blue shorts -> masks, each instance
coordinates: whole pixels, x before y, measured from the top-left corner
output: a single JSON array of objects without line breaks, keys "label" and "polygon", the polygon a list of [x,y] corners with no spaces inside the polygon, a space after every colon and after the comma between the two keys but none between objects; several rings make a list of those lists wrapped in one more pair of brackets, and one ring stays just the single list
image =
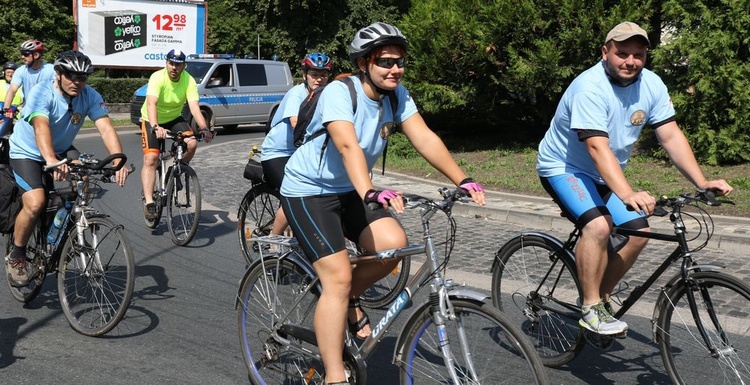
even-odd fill
[{"label": "blue shorts", "polygon": [[611,216],[614,226],[636,230],[649,227],[648,222],[643,214],[628,209],[621,199],[606,186],[595,183],[591,177],[581,173],[564,174],[546,178],[540,177],[542,184],[545,189],[562,210],[564,216],[581,228],[594,219],[601,216]]}]

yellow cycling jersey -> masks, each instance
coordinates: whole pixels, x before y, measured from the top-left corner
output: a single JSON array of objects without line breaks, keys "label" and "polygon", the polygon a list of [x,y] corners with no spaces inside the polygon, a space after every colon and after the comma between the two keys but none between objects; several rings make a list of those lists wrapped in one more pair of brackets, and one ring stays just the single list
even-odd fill
[{"label": "yellow cycling jersey", "polygon": [[[178,82],[173,82],[169,77],[167,68],[154,72],[150,77],[146,93],[147,97],[154,96],[158,97],[157,106],[158,124],[167,123],[181,116],[182,110],[186,101],[198,101],[199,97],[197,85],[193,77],[188,72],[183,71]],[[144,102],[141,111],[141,116],[144,121],[148,121],[147,102]]]},{"label": "yellow cycling jersey", "polygon": [[[7,91],[10,86],[11,85],[4,80],[0,80],[0,103],[4,100],[7,94]],[[19,88],[13,98],[11,105],[16,106],[20,106],[23,101],[23,93],[21,88]]]}]

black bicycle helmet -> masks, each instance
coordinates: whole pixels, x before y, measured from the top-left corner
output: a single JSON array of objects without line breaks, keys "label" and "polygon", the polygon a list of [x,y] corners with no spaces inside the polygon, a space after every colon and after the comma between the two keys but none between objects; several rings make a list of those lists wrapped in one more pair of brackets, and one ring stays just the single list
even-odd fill
[{"label": "black bicycle helmet", "polygon": [[93,73],[94,69],[90,59],[79,51],[71,50],[60,53],[54,62],[54,70],[63,73],[84,73],[89,74]]},{"label": "black bicycle helmet", "polygon": [[17,65],[15,62],[8,61],[10,62],[7,62],[3,65],[2,70],[4,71],[8,69],[16,70],[18,66]]},{"label": "black bicycle helmet", "polygon": [[400,45],[406,52],[408,49],[408,43],[406,38],[397,27],[391,25],[383,22],[377,22],[361,29],[355,34],[354,38],[349,47],[349,56],[351,61],[356,62],[357,58],[365,57],[376,47],[387,45]]},{"label": "black bicycle helmet", "polygon": [[23,42],[20,46],[20,51],[37,51],[41,52],[45,51],[45,49],[42,41],[41,41],[33,39]]}]

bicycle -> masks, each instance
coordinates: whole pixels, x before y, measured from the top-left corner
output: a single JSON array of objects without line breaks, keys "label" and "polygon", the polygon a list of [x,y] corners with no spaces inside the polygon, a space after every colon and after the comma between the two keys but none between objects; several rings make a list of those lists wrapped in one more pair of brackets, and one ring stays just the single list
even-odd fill
[{"label": "bicycle", "polygon": [[[622,237],[635,236],[677,243],[675,248],[643,283],[635,288],[623,301],[618,294],[627,287],[627,283],[612,295],[612,301],[621,307],[614,315],[619,320],[671,265],[681,260],[680,269],[661,289],[655,304],[652,319],[654,341],[658,343],[663,361],[671,381],[676,384],[685,384],[688,377],[698,383],[713,383],[718,377],[727,383],[748,383],[750,379],[750,353],[746,319],[750,305],[750,288],[738,279],[721,271],[721,266],[697,262],[692,254],[706,246],[713,233],[712,219],[702,204],[717,206],[731,201],[714,199],[712,192],[698,190],[694,195],[684,194],[671,198],[663,197],[657,200],[658,216],[669,214],[675,234],[664,234],[614,228],[615,239],[610,246],[615,250],[624,245]],[[493,266],[492,295],[494,305],[512,317],[534,344],[545,365],[555,367],[569,363],[587,343],[600,349],[609,349],[617,336],[601,336],[579,327],[580,305],[575,302],[583,296],[574,260],[574,247],[581,232],[577,227],[564,243],[550,235],[539,232],[527,232],[516,236],[499,249]],[[689,239],[683,217],[694,219],[698,225],[697,234]],[[705,240],[694,248],[687,244],[703,236]]]},{"label": "bicycle", "polygon": [[[442,276],[449,260],[440,261],[430,228],[430,220],[437,211],[445,212],[452,223],[451,244],[455,239],[455,222],[450,213],[455,201],[469,201],[465,191],[442,188],[440,192],[444,200],[436,201],[414,195],[404,195],[406,208],[420,210],[425,243],[351,258],[351,264],[395,258],[408,255],[426,254],[427,260],[398,295],[381,320],[372,324],[372,333],[359,346],[347,332],[344,360],[350,384],[366,384],[366,360],[404,309],[412,303],[413,296],[424,286],[429,286],[429,300],[417,307],[407,320],[397,339],[393,362],[400,366],[401,384],[421,383],[545,384],[547,380],[545,369],[530,343],[521,332],[504,314],[484,301],[488,296],[458,285]],[[321,289],[319,280],[311,264],[296,250],[296,241],[292,238],[280,236],[253,237],[254,242],[274,244],[284,247],[285,253],[260,258],[250,266],[241,282],[236,301],[238,313],[238,328],[243,357],[252,382],[258,384],[323,384],[325,373],[316,345],[312,314]]]},{"label": "bicycle", "polygon": [[[197,232],[201,211],[201,191],[197,175],[193,169],[183,159],[187,146],[184,140],[186,136],[181,132],[174,133],[167,132],[166,138],[171,139],[172,143],[169,151],[165,151],[165,141],[160,141],[159,163],[156,169],[157,173],[155,180],[153,192],[153,201],[156,207],[156,218],[152,220],[144,218],[146,226],[151,229],[155,229],[160,221],[165,206],[167,210],[167,224],[172,240],[176,245],[183,246],[188,244],[193,238]],[[145,207],[145,197],[142,191],[142,201]],[[171,158],[172,164],[167,164]]]},{"label": "bicycle", "polygon": [[[270,253],[270,245],[266,245],[265,250],[261,250],[260,245],[251,239],[258,237],[270,235],[277,211],[280,207],[280,191],[264,181],[261,163],[252,160],[253,155],[259,154],[260,150],[254,146],[252,150],[246,171],[243,176],[251,182],[251,187],[242,199],[237,213],[238,221],[237,231],[241,249],[248,265],[259,259],[262,253]],[[393,271],[363,293],[360,298],[362,305],[368,308],[381,308],[391,303],[405,286],[409,276],[411,261],[410,256],[405,256]],[[362,253],[354,242],[347,242],[350,255],[355,256]]]},{"label": "bicycle", "polygon": [[[130,303],[134,287],[135,267],[132,249],[121,225],[114,222],[105,214],[99,212],[90,205],[99,182],[108,183],[117,171],[125,164],[126,156],[122,154],[114,154],[101,161],[95,159],[89,154],[83,154],[82,164],[72,163],[67,159],[44,167],[45,172],[65,163],[70,167],[71,186],[52,189],[46,211],[42,213],[27,245],[27,258],[31,262],[30,280],[26,286],[14,287],[6,270],[6,277],[12,296],[20,302],[29,303],[39,294],[46,275],[57,272],[57,286],[60,303],[66,318],[73,329],[81,334],[89,336],[101,336],[113,329],[123,317]],[[50,241],[48,236],[55,214],[62,206],[66,211],[58,236]],[[13,234],[6,237],[6,263],[13,244]],[[117,167],[106,166],[116,159],[123,159]],[[128,172],[134,172],[132,164]],[[94,175],[102,176],[95,179]]]}]

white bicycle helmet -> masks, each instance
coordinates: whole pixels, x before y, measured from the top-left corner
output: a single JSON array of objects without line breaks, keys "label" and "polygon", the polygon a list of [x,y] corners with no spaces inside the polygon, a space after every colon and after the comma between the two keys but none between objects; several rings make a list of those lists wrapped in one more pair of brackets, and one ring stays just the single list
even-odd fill
[{"label": "white bicycle helmet", "polygon": [[94,69],[90,59],[85,55],[78,51],[72,50],[68,50],[59,54],[54,63],[54,70],[63,73],[84,73],[89,74],[93,73]]},{"label": "white bicycle helmet", "polygon": [[408,43],[406,38],[397,27],[383,22],[377,22],[361,29],[355,34],[354,38],[349,47],[349,57],[354,63],[359,58],[367,56],[374,48],[385,45],[400,45],[406,52],[408,49]]},{"label": "white bicycle helmet", "polygon": [[22,43],[20,47],[20,51],[37,51],[41,52],[45,51],[45,49],[42,41],[31,39],[33,40],[28,40]]}]

